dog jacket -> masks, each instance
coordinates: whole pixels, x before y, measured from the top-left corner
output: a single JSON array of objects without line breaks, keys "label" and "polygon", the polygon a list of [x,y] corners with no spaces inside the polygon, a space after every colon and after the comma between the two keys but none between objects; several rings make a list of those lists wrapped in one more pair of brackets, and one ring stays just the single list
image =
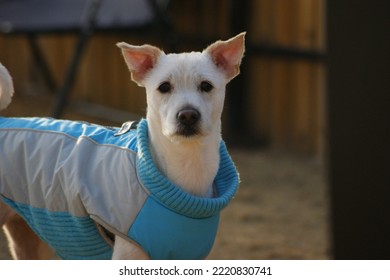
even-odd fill
[{"label": "dog jacket", "polygon": [[148,145],[148,125],[146,120],[141,120],[137,129],[124,129],[105,127],[86,123],[44,118],[0,118],[0,198],[22,216],[37,235],[54,249],[62,259],[110,259],[112,255],[112,245],[102,232],[102,226],[111,232],[139,245],[153,259],[201,259],[207,256],[213,245],[219,220],[219,214],[232,198],[237,190],[239,181],[238,174],[222,140],[220,147],[220,166],[214,182],[215,198],[200,198],[185,192],[173,184],[161,174],[153,162]]}]

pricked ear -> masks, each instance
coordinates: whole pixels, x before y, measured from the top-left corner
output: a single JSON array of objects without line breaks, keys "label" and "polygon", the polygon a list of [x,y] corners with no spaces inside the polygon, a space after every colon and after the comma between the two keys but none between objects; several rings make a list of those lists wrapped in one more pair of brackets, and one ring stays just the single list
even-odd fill
[{"label": "pricked ear", "polygon": [[245,36],[246,32],[244,32],[226,41],[218,41],[209,46],[205,51],[211,56],[211,58],[215,65],[223,71],[227,79],[230,80],[239,74],[241,61],[245,50]]},{"label": "pricked ear", "polygon": [[143,81],[147,73],[154,67],[157,62],[159,57],[163,52],[159,49],[155,47],[150,45],[136,46],[130,45],[124,42],[117,43],[117,45],[121,49],[126,63],[131,73],[132,80],[138,84],[139,86],[143,86]]}]

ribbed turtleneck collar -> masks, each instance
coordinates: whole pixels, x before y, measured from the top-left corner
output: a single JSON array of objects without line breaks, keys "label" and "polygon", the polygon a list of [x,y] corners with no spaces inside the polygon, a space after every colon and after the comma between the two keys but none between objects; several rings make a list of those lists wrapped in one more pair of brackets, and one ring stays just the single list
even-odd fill
[{"label": "ribbed turtleneck collar", "polygon": [[168,208],[178,213],[189,217],[198,218],[203,218],[212,216],[218,213],[226,207],[237,191],[239,183],[239,177],[233,161],[228,153],[224,142],[221,140],[220,149],[220,162],[218,171],[214,183],[217,196],[212,198],[205,198],[192,195],[186,192],[168,180],[158,169],[153,162],[148,141],[148,126],[147,122],[144,118],[138,125],[137,134],[137,151],[138,149],[137,164],[138,172],[143,185],[150,191],[150,195],[158,200]]}]

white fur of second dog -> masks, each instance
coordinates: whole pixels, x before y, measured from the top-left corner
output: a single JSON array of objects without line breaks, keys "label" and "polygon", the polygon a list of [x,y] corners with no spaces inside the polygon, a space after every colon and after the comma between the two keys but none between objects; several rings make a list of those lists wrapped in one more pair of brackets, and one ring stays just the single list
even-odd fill
[{"label": "white fur of second dog", "polygon": [[[218,41],[211,45],[202,52],[197,52],[174,54],[165,54],[162,50],[149,45],[135,46],[124,43],[118,43],[131,74],[133,81],[139,85],[146,88],[149,144],[153,160],[160,171],[172,182],[190,194],[202,197],[213,197],[213,183],[219,167],[219,146],[221,142],[221,117],[225,96],[225,85],[238,74],[240,65],[244,52],[244,44],[245,32],[227,41]],[[139,246],[116,235],[112,259],[148,259],[149,257]],[[10,103],[13,92],[12,80],[6,69],[0,64],[0,109],[4,108]],[[0,204],[0,226],[8,221],[11,209]]]},{"label": "white fur of second dog", "polygon": [[11,76],[9,74],[6,68],[0,63],[0,110],[1,110],[7,107],[11,102],[14,90]]}]

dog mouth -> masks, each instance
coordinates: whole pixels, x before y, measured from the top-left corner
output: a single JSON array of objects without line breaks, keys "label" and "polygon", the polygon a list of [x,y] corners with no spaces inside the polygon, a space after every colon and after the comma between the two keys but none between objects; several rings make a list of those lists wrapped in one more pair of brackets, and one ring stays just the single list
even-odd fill
[{"label": "dog mouth", "polygon": [[200,134],[198,127],[192,126],[191,127],[179,125],[176,132],[177,135],[182,136],[186,138],[190,138],[196,136]]}]

